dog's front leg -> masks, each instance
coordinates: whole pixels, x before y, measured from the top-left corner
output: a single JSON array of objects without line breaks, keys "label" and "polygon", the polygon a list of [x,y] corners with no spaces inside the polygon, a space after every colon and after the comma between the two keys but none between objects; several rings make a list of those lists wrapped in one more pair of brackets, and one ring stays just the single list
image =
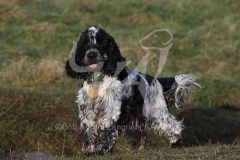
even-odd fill
[{"label": "dog's front leg", "polygon": [[117,129],[107,128],[102,129],[99,127],[89,127],[86,129],[84,128],[82,129],[83,133],[82,148],[82,152],[87,154],[89,155],[98,154],[102,154],[108,152],[112,150],[118,138],[120,133]]},{"label": "dog's front leg", "polygon": [[85,129],[82,129],[83,134],[82,147],[82,152],[89,154],[93,154],[97,152],[98,148],[97,146],[98,142],[98,136],[99,138],[98,132],[96,128],[97,127],[89,127]]},{"label": "dog's front leg", "polygon": [[114,129],[104,129],[100,131],[99,138],[99,142],[98,147],[99,145],[99,150],[103,151],[101,152],[106,152],[110,151],[111,152],[115,144],[117,139],[118,139],[120,132],[118,130]]}]

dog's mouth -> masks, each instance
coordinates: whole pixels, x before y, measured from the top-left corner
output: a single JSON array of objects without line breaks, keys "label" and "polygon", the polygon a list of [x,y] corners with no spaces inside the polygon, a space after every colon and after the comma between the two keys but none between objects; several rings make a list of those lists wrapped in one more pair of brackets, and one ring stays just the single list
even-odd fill
[{"label": "dog's mouth", "polygon": [[94,63],[93,63],[88,66],[92,69],[93,69],[97,67],[98,65]]},{"label": "dog's mouth", "polygon": [[91,72],[100,72],[102,69],[104,65],[104,61],[100,61],[102,62],[91,62],[87,64],[86,65],[87,69],[86,67],[86,71]]}]

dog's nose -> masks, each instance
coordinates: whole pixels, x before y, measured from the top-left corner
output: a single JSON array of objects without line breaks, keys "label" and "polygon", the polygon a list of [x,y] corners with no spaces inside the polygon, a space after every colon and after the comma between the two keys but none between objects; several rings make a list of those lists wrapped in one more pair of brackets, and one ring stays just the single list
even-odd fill
[{"label": "dog's nose", "polygon": [[88,58],[89,59],[93,59],[97,57],[97,54],[94,52],[90,52],[90,54],[89,52],[87,56]]}]

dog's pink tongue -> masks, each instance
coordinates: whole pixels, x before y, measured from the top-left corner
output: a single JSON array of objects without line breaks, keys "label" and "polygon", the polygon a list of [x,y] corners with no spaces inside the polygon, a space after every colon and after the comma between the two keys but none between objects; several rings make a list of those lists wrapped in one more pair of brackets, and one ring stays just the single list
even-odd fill
[{"label": "dog's pink tongue", "polygon": [[94,68],[97,67],[97,64],[90,64],[89,66],[90,68]]}]

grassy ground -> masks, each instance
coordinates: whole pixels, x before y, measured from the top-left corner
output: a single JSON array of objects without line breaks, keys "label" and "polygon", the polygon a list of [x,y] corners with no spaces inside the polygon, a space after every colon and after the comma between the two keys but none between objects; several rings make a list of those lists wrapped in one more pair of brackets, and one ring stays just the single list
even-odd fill
[{"label": "grassy ground", "polygon": [[[184,118],[186,128],[183,134],[185,141],[185,148],[179,150],[167,148],[168,142],[164,137],[160,138],[151,132],[149,145],[150,149],[138,152],[132,151],[127,139],[122,135],[119,143],[114,150],[114,156],[107,155],[103,158],[124,159],[127,155],[134,159],[146,157],[164,159],[195,159],[199,157],[203,159],[212,159],[221,158],[235,159],[239,154],[240,134],[240,86],[238,82],[240,78],[240,49],[239,38],[240,14],[239,10],[240,4],[237,0],[207,1],[208,0],[199,1],[155,0],[151,1],[135,0],[129,1],[125,0],[112,2],[108,1],[99,2],[89,1],[39,0],[33,1],[22,0],[8,1],[0,0],[0,144],[0,151],[14,150],[25,151],[39,150],[57,155],[73,155],[81,158],[80,145],[80,130],[70,128],[79,125],[78,111],[75,102],[75,98],[82,81],[69,79],[65,74],[64,67],[72,46],[72,41],[78,41],[80,34],[88,27],[94,25],[103,28],[115,38],[123,55],[133,62],[128,66],[134,69],[145,54],[150,52],[147,73],[155,75],[158,63],[158,52],[142,50],[138,41],[154,30],[167,28],[174,36],[173,45],[168,56],[166,64],[160,77],[167,77],[182,73],[192,73],[199,77],[198,82],[203,86],[202,90],[197,90],[186,98],[186,106],[181,112],[173,108],[170,110],[180,119]],[[147,45],[159,46],[166,38],[163,33],[157,40],[148,40]],[[55,125],[59,123],[71,126],[68,130],[56,130]]]}]

